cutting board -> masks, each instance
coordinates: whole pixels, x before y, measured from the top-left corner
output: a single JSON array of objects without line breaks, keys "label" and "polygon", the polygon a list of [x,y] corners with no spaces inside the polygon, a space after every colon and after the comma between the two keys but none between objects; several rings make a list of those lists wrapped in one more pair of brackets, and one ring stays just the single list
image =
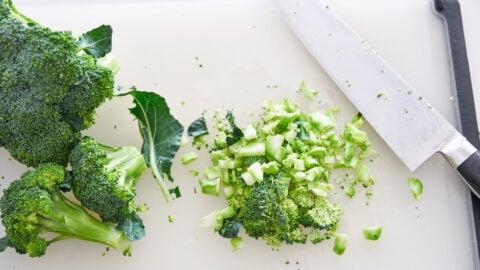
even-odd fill
[{"label": "cutting board", "polygon": [[[376,180],[371,203],[367,206],[362,192],[352,199],[339,195],[334,198],[343,204],[345,214],[337,231],[348,234],[347,251],[340,257],[332,251],[333,241],[325,241],[319,244],[284,246],[274,251],[261,240],[245,238],[246,247],[233,253],[229,242],[208,229],[199,227],[199,218],[225,205],[224,199],[199,194],[198,177],[190,175],[189,170],[201,170],[210,163],[206,152],[200,152],[200,160],[188,166],[179,165],[178,157],[193,149],[188,145],[180,150],[172,173],[184,196],[167,204],[148,171],[144,174],[137,188],[137,204],[148,204],[148,210],[142,215],[147,229],[147,237],[133,244],[133,256],[125,257],[114,250],[105,252],[105,246],[74,240],[63,241],[52,245],[44,257],[35,259],[19,255],[10,250],[0,254],[0,269],[28,269],[473,269],[479,264],[471,223],[469,192],[444,159],[437,154],[413,173],[408,170],[367,123],[365,127],[378,154],[371,164]],[[104,23],[112,25],[114,30],[113,52],[122,67],[116,78],[118,85],[136,85],[138,89],[157,92],[166,98],[173,114],[186,126],[205,111],[211,115],[215,109],[233,110],[240,126],[257,119],[265,99],[279,101],[286,97],[300,105],[306,113],[313,110],[324,111],[333,105],[342,108],[336,116],[338,127],[350,120],[357,112],[290,31],[273,1],[219,1],[85,1],[66,2],[57,0],[26,1],[17,0],[18,8],[41,23],[57,30],[69,29],[78,34]],[[454,117],[443,23],[434,13],[429,0],[355,0],[336,0],[329,4],[449,120],[454,124]],[[128,110],[132,105],[128,96],[107,102],[99,109],[96,125],[86,132],[101,141],[113,145],[142,144],[136,124]],[[11,159],[6,151],[0,150],[1,186],[5,187],[26,169]],[[407,183],[407,177],[419,177],[425,186],[421,200],[413,199]],[[362,227],[380,224],[384,229],[380,241],[363,240]],[[317,99],[311,102],[296,91],[303,79],[320,92]],[[168,215],[175,217],[175,222],[169,222]]]}]

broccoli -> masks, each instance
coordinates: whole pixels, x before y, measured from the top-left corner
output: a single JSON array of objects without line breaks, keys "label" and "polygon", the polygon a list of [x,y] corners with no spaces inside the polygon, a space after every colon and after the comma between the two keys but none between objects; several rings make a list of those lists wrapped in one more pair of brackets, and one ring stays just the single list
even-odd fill
[{"label": "broccoli", "polygon": [[[16,252],[22,254],[27,254],[32,257],[39,257],[44,255],[49,245],[55,242],[66,239],[78,239],[105,244],[120,251],[125,255],[131,255],[131,243],[124,232],[91,216],[84,208],[68,199],[59,189],[58,185],[63,183],[66,177],[66,172],[63,166],[51,163],[40,164],[35,170],[25,172],[20,178],[14,181],[5,189],[0,201],[0,206],[2,221],[6,231],[6,237],[2,240],[7,242],[9,246],[15,248]],[[47,239],[47,235],[53,235]]]},{"label": "broccoli", "polygon": [[379,239],[381,235],[383,227],[381,226],[370,226],[363,228],[363,230],[364,238],[367,240],[372,240],[374,241]]},{"label": "broccoli", "polygon": [[0,98],[3,102],[0,106],[0,146],[6,148],[13,158],[26,165],[34,167],[42,163],[51,162],[66,165],[70,148],[81,135],[80,131],[90,127],[94,122],[95,111],[104,101],[113,97],[114,74],[118,68],[115,61],[103,61],[111,47],[111,26],[103,25],[78,37],[74,37],[71,32],[50,30],[22,14],[15,8],[10,0],[0,0]]},{"label": "broccoli", "polygon": [[134,201],[136,194],[135,188],[138,180],[141,175],[146,168],[146,163],[144,157],[136,147],[132,146],[113,147],[107,146],[97,142],[93,137],[85,136],[76,143],[69,156],[69,159],[73,177],[72,182],[72,189],[75,196],[81,203],[85,207],[97,213],[103,221],[111,222],[117,224],[122,228],[126,227],[130,230],[132,224],[136,224],[133,234],[126,230],[127,235],[132,240],[137,240],[144,235],[143,223],[136,213],[136,206]]},{"label": "broccoli", "polygon": [[222,210],[216,210],[202,219],[202,226],[209,225],[224,238],[236,239],[242,227],[248,236],[258,239],[263,239],[269,246],[278,247],[283,243],[290,244],[311,242],[315,244],[334,236],[343,213],[341,205],[333,201],[334,186],[330,174],[336,169],[348,170],[355,183],[361,183],[366,189],[374,182],[369,169],[362,161],[368,155],[370,143],[367,134],[361,130],[362,118],[358,115],[354,117],[351,124],[346,124],[344,132],[338,135],[335,129],[336,125],[333,115],[337,108],[328,109],[326,113],[314,112],[306,114],[299,109],[298,105],[285,98],[281,103],[275,103],[270,100],[265,103],[261,117],[262,122],[249,123],[243,130],[237,126],[231,111],[227,112],[225,118],[219,119],[220,113],[215,115],[215,123],[228,123],[223,125],[217,125],[218,132],[212,141],[210,154],[213,165],[204,169],[204,177],[199,182],[204,194],[219,196],[222,190],[228,205]]}]

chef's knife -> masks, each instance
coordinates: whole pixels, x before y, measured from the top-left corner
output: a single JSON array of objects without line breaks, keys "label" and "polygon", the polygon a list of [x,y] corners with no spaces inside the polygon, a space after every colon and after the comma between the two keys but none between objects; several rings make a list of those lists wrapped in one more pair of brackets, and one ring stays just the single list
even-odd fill
[{"label": "chef's knife", "polygon": [[471,144],[400,75],[364,40],[353,31],[331,8],[321,0],[277,0],[288,23],[296,35],[316,60],[389,146],[411,171],[415,169],[436,153],[441,153],[457,171],[461,177],[474,193],[480,197],[480,152]]}]

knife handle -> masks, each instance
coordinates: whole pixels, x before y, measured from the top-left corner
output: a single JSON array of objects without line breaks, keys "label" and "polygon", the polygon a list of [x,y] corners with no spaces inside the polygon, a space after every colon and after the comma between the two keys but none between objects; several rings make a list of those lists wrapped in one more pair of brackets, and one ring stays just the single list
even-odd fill
[{"label": "knife handle", "polygon": [[443,155],[454,168],[476,197],[480,198],[480,151],[474,146],[464,137],[460,133],[456,133],[444,146],[440,151]]},{"label": "knife handle", "polygon": [[475,196],[480,198],[480,151],[459,133],[455,133],[440,151],[443,155],[456,170]]},{"label": "knife handle", "polygon": [[477,197],[480,197],[480,152],[477,150],[461,164],[457,168],[458,172],[471,190]]},{"label": "knife handle", "polygon": [[453,89],[455,97],[454,102],[458,128],[465,137],[474,145],[478,148],[480,144],[478,136],[478,128],[476,118],[475,107],[467,50],[465,42],[465,38],[461,13],[461,7],[458,0],[434,0],[434,5],[437,12],[443,19],[446,27],[448,37],[450,52],[449,58],[451,64]]}]

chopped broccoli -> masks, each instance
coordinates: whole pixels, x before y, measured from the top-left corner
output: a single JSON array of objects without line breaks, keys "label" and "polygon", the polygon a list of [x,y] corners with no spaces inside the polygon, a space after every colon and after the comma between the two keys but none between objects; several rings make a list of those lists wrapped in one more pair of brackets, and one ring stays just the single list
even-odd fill
[{"label": "chopped broccoli", "polygon": [[312,99],[318,94],[318,91],[309,87],[305,80],[304,79],[301,83],[300,90],[301,91],[304,93],[307,98]]},{"label": "chopped broccoli", "polygon": [[[114,72],[117,68],[113,61],[111,66],[106,66],[100,60],[105,54],[93,55],[84,47],[79,46],[80,39],[65,31],[53,31],[46,27],[40,25],[19,12],[9,0],[0,0],[0,98],[3,102],[0,106],[0,146],[5,147],[15,159],[28,166],[36,166],[47,161],[66,165],[70,148],[80,136],[80,131],[90,127],[94,122],[95,111],[106,99],[113,97]],[[103,25],[97,28],[101,33],[100,38],[106,42],[94,46],[106,46],[104,53],[109,52],[111,47],[111,27]],[[86,39],[91,34],[87,33],[81,36]]]},{"label": "chopped broccoli", "polygon": [[220,230],[225,220],[229,219],[234,217],[236,213],[234,208],[230,206],[225,207],[225,208],[213,211],[213,212],[203,217],[200,221],[201,228],[202,227],[215,227],[216,230]]},{"label": "chopped broccoli", "polygon": [[[258,239],[263,239],[269,245],[277,247],[283,244],[306,243],[308,239],[313,243],[318,243],[334,236],[343,213],[341,206],[333,201],[332,191],[334,187],[330,178],[331,172],[337,168],[351,171],[352,179],[366,188],[374,182],[367,165],[363,164],[360,155],[368,151],[370,144],[367,134],[360,129],[363,118],[357,115],[352,122],[346,125],[342,136],[336,134],[333,113],[336,109],[328,110],[326,114],[314,112],[307,115],[300,110],[297,104],[285,98],[282,103],[265,102],[262,117],[263,122],[249,123],[241,134],[230,110],[222,120],[215,119],[218,124],[226,122],[230,125],[220,125],[219,131],[214,137],[210,152],[213,165],[207,168],[204,173],[207,179],[199,180],[203,193],[218,196],[222,190],[229,205],[223,210],[217,210],[201,220],[204,226],[210,225],[225,238],[237,237],[242,227],[248,236]],[[225,138],[231,138],[229,142]]]},{"label": "chopped broccoli", "polygon": [[112,222],[118,224],[122,228],[125,223],[132,225],[136,224],[137,227],[133,235],[127,231],[127,235],[134,241],[140,238],[144,235],[143,228],[143,224],[137,214],[134,200],[136,195],[135,187],[139,178],[146,167],[145,159],[138,149],[133,146],[112,147],[101,144],[91,137],[85,136],[76,143],[69,156],[69,159],[73,176],[72,183],[73,193],[83,206],[99,214],[103,221]]},{"label": "chopped broccoli", "polygon": [[245,244],[242,237],[237,237],[239,236],[231,238],[230,243],[231,241],[232,250],[235,251],[236,251],[241,248],[245,246]]},{"label": "chopped broccoli", "polygon": [[181,162],[183,165],[187,165],[195,161],[199,158],[198,154],[195,152],[191,151],[181,156]]},{"label": "chopped broccoli", "polygon": [[383,227],[381,226],[368,226],[370,227],[365,227],[363,230],[363,232],[365,239],[370,240],[377,240],[380,238],[382,231]]},{"label": "chopped broccoli", "polygon": [[408,184],[413,196],[416,200],[419,200],[421,197],[423,193],[423,184],[421,180],[417,178],[411,177],[410,176],[407,180]]},{"label": "chopped broccoli", "polygon": [[[0,206],[2,221],[6,231],[6,237],[2,240],[7,242],[9,247],[15,248],[16,252],[22,254],[27,254],[32,257],[39,257],[44,255],[49,245],[57,241],[68,239],[77,239],[101,243],[116,249],[129,256],[131,252],[131,243],[123,231],[119,230],[111,225],[100,221],[92,216],[82,207],[71,201],[60,192],[57,186],[64,181],[66,174],[65,170],[62,166],[51,163],[46,163],[38,166],[36,170],[25,172],[21,177],[10,184],[0,200]],[[49,233],[53,233],[52,237],[46,238]]]},{"label": "chopped broccoli", "polygon": [[333,251],[339,255],[342,255],[345,251],[347,243],[347,234],[341,233],[335,233],[334,236],[335,241],[334,244]]}]

